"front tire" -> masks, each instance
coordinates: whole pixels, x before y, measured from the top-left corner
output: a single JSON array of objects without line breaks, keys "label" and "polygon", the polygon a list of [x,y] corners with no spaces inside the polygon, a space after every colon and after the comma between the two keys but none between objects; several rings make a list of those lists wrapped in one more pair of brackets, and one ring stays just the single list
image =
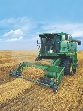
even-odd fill
[{"label": "front tire", "polygon": [[39,56],[35,59],[35,61],[39,61],[43,59]]}]

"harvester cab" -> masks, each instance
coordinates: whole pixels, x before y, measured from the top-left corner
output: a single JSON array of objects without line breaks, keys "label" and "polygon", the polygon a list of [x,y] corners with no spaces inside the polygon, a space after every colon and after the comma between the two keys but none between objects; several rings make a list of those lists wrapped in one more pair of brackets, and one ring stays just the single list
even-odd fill
[{"label": "harvester cab", "polygon": [[[47,33],[39,34],[40,40],[41,43],[38,43],[38,39],[36,44],[40,44],[40,48],[38,57],[34,60],[37,61],[39,61],[43,59],[50,59],[52,60],[51,64],[47,65],[48,64],[43,65],[45,64],[40,64],[34,63],[24,62],[18,65],[17,69],[15,70],[10,70],[10,75],[17,76],[17,77],[21,77],[29,81],[34,82],[38,84],[43,84],[41,85],[47,86],[53,88],[53,91],[56,92],[57,92],[58,86],[62,80],[64,76],[64,74],[73,75],[76,71],[77,65],[78,67],[77,52],[77,42],[79,46],[80,44],[81,46],[81,41],[73,39],[72,36],[66,33],[60,32],[62,33]],[[45,73],[44,77],[40,77],[38,81],[37,80],[33,80],[30,78],[24,78],[22,75],[22,70],[24,70],[28,67],[34,67],[43,69],[45,72]]]},{"label": "harvester cab", "polygon": [[38,43],[38,39],[37,42],[37,44],[42,44],[41,45],[41,47],[39,53],[38,58],[35,59],[37,60],[41,60],[43,57],[43,59],[46,58],[44,59],[52,58],[50,59],[56,58],[56,54],[59,55],[63,55],[64,56],[69,53],[75,53],[77,50],[77,42],[79,46],[80,44],[81,46],[81,41],[73,39],[72,36],[66,33],[60,32],[62,33],[47,33],[39,34],[40,39],[41,43]]},{"label": "harvester cab", "polygon": [[43,35],[39,35],[41,38],[41,53],[47,52],[50,53],[54,52],[54,51],[58,53],[60,50],[60,48],[61,36],[56,34],[57,35],[51,34],[45,34],[42,36]]}]

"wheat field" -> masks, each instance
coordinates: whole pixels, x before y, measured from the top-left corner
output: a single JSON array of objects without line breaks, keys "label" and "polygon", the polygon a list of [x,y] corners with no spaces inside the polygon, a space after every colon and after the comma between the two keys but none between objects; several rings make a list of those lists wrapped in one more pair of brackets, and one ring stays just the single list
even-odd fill
[{"label": "wheat field", "polygon": [[[53,92],[53,89],[40,85],[27,81],[21,78],[18,78],[9,76],[9,72],[11,68],[16,68],[18,64],[26,61],[27,62],[35,62],[35,58],[37,57],[38,53],[39,52],[35,50],[33,51],[27,50],[21,51],[23,50],[1,50],[0,53],[0,111],[83,111],[83,51],[78,51],[78,66],[76,74],[73,75],[75,76],[64,76],[64,77],[60,85],[59,84],[58,92],[56,93]],[[30,69],[30,68],[27,70],[31,71],[30,74],[25,73],[27,72],[23,72],[28,78],[29,74],[33,79],[38,77],[45,74],[44,73],[41,69]],[[47,62],[45,59],[44,62]]]}]

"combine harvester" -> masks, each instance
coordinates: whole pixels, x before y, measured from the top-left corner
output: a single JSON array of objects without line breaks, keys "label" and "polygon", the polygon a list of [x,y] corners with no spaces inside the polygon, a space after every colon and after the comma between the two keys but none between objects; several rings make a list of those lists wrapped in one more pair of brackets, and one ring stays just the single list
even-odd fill
[{"label": "combine harvester", "polygon": [[[39,53],[38,57],[34,60],[37,61],[41,61],[43,59],[47,59],[52,60],[52,63],[48,65],[47,64],[43,65],[43,64],[32,63],[26,62],[20,63],[16,69],[17,70],[11,69],[10,71],[10,75],[11,75],[15,76],[20,77],[29,81],[34,82],[37,84],[41,84],[45,86],[47,86],[53,88],[53,91],[56,92],[57,92],[58,86],[62,80],[64,75],[74,75],[72,74],[76,73],[76,69],[78,65],[77,54],[77,42],[79,46],[80,44],[81,46],[81,41],[73,39],[72,36],[66,33],[60,32],[62,33],[47,33],[39,34],[40,39],[41,43],[38,43],[38,39],[36,43],[41,45]],[[40,77],[39,80],[33,80],[30,78],[26,78],[22,76],[22,70],[24,70],[28,67],[34,67],[32,66],[43,69],[45,72],[45,73],[44,77]]]}]

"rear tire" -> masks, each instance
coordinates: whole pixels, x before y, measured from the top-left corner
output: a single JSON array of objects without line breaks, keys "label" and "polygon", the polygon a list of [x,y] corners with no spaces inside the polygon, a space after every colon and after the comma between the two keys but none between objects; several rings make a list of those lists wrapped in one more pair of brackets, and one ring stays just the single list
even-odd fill
[{"label": "rear tire", "polygon": [[63,61],[63,65],[61,66],[65,67],[64,70],[64,74],[67,75],[73,75],[72,70],[72,59],[68,57]]}]

